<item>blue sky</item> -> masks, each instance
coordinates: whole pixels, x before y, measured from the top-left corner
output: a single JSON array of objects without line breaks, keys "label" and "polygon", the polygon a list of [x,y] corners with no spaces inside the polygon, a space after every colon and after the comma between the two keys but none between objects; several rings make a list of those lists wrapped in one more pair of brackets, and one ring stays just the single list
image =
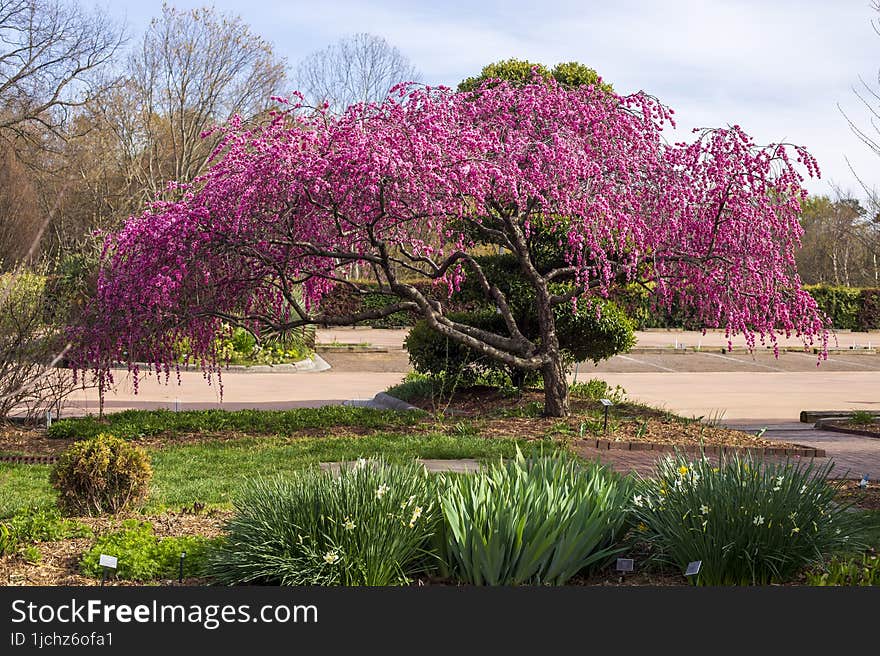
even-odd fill
[{"label": "blue sky", "polygon": [[[410,58],[427,83],[454,85],[492,61],[513,57],[546,63],[577,60],[594,68],[621,93],[646,90],[675,109],[679,130],[670,137],[684,140],[691,127],[712,127],[738,123],[761,143],[782,140],[806,145],[818,159],[824,178],[807,184],[812,193],[829,193],[831,182],[861,197],[863,193],[845,161],[847,156],[861,179],[880,190],[880,159],[854,136],[837,107],[839,103],[854,121],[870,130],[869,113],[852,92],[861,76],[879,92],[880,38],[870,22],[880,17],[867,0],[701,0],[529,1],[423,2],[328,0],[295,1],[217,0],[211,4],[219,10],[240,15],[286,59],[292,70],[303,57],[348,34],[365,31],[384,37]],[[161,14],[162,0],[117,0],[104,8],[126,24],[133,41],[138,39],[152,17]],[[207,3],[181,0],[169,3],[179,8],[200,7]]]}]

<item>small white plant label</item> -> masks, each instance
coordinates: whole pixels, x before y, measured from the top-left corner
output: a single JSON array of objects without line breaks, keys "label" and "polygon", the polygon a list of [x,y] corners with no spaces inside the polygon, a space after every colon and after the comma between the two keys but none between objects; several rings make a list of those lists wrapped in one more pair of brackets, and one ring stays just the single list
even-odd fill
[{"label": "small white plant label", "polygon": [[625,558],[618,558],[616,564],[616,570],[619,572],[632,572],[634,569],[634,560]]},{"label": "small white plant label", "polygon": [[685,572],[685,576],[695,576],[700,572],[702,561],[694,561],[689,563]]},{"label": "small white plant label", "polygon": [[117,557],[101,554],[99,560],[100,566],[108,568],[116,569],[118,561]]},{"label": "small white plant label", "polygon": [[600,399],[600,402],[603,406],[608,407],[613,405],[613,403],[611,400],[603,398],[604,399]]}]

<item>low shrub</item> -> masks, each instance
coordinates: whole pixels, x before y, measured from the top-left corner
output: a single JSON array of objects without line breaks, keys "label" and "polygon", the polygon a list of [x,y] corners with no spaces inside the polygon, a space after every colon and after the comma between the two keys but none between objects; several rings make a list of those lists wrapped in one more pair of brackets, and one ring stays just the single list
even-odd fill
[{"label": "low shrub", "polygon": [[584,464],[567,457],[524,457],[520,454],[513,460],[493,465],[472,476],[445,476],[440,501],[445,523],[440,542],[450,573],[461,581],[478,585],[562,584],[583,570],[602,567],[620,550],[616,542],[626,530],[629,482],[597,463]]},{"label": "low shrub", "polygon": [[343,466],[338,474],[314,469],[299,472],[289,477],[257,480],[247,487],[235,504],[235,513],[227,528],[227,537],[211,556],[211,575],[220,581],[229,584],[333,585],[399,585],[408,583],[411,576],[423,570],[432,560],[427,551],[430,538],[437,529],[439,514],[432,480],[418,464],[395,465],[382,460],[360,460],[356,464]]},{"label": "low shrub", "polygon": [[138,504],[146,498],[152,473],[147,453],[140,447],[108,434],[100,434],[92,439],[74,443],[63,453],[50,473],[50,483],[58,492],[58,503],[63,512],[70,514],[90,514],[115,513]]},{"label": "low shrub", "polygon": [[187,433],[215,433],[231,431],[251,434],[290,435],[301,430],[342,426],[356,426],[373,429],[414,425],[423,419],[421,413],[346,406],[339,405],[314,408],[300,408],[280,411],[250,410],[229,411],[223,410],[188,411],[176,412],[168,410],[131,410],[109,414],[102,421],[93,416],[64,419],[54,422],[47,432],[50,438],[82,439],[93,437],[104,432],[109,432],[121,438],[128,439],[159,435],[172,436]]},{"label": "low shrub", "polygon": [[863,553],[859,559],[835,557],[822,567],[808,573],[807,578],[807,584],[814,586],[875,586],[880,585],[880,558],[875,554]]},{"label": "low shrub", "polygon": [[585,382],[580,382],[571,384],[569,389],[571,397],[578,399],[589,400],[594,400],[607,399],[616,404],[623,402],[625,400],[626,390],[619,385],[612,387],[605,381],[601,379],[593,378]]},{"label": "low shrub", "polygon": [[68,519],[62,518],[57,508],[47,507],[32,507],[26,509],[22,509],[9,519],[0,522],[0,556],[16,553],[34,543],[60,540],[79,537],[88,537],[92,535],[91,528]]},{"label": "low shrub", "polygon": [[852,412],[848,420],[848,423],[859,426],[866,426],[874,424],[876,420],[874,413],[862,410],[858,410]]},{"label": "low shrub", "polygon": [[438,381],[435,377],[417,372],[412,371],[407,373],[402,382],[387,389],[386,393],[396,398],[407,402],[418,399],[429,399],[442,395],[444,386],[442,381]]},{"label": "low shrub", "polygon": [[860,529],[856,520],[846,507],[835,502],[835,489],[826,482],[834,463],[818,466],[800,463],[771,463],[738,456],[726,458],[717,466],[704,457],[692,462],[680,455],[662,460],[658,465],[656,478],[640,480],[638,494],[632,499],[635,518],[645,529],[641,536],[654,547],[660,559],[683,569],[692,561],[702,560],[702,568],[693,581],[703,585],[724,585],[765,584],[788,581],[804,567],[821,562],[826,555],[845,548],[856,548],[860,541]]},{"label": "low shrub", "polygon": [[204,576],[207,555],[210,546],[218,541],[201,536],[190,536],[157,538],[150,522],[140,522],[136,520],[124,520],[121,530],[100,536],[95,543],[81,558],[80,569],[84,575],[98,578],[102,576],[102,568],[99,563],[100,555],[105,554],[117,557],[118,565],[115,574],[119,579],[141,581],[177,579],[180,573],[181,554],[185,554],[183,561],[183,574],[184,578]]}]

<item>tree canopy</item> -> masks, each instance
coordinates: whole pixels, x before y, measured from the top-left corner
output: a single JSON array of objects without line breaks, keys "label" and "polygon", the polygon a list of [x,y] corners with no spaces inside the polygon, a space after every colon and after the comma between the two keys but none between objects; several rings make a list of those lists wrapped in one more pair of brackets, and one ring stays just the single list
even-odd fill
[{"label": "tree canopy", "polygon": [[558,63],[551,69],[544,65],[514,58],[505,60],[488,64],[481,71],[479,75],[467,78],[458,85],[458,91],[473,91],[484,85],[489,80],[497,79],[506,81],[514,85],[519,86],[531,83],[536,76],[544,80],[554,80],[561,86],[572,87],[592,85],[597,85],[604,90],[609,92],[613,91],[612,86],[606,82],[602,81],[598,73],[593,69],[583,64],[576,62]]},{"label": "tree canopy", "polygon": [[[216,162],[175,202],[159,202],[107,240],[94,311],[103,318],[78,334],[77,362],[106,376],[110,364],[143,352],[167,372],[173,364],[175,339],[185,338],[209,370],[216,361],[212,339],[220,321],[234,322],[257,332],[281,332],[310,323],[341,325],[407,310],[417,312],[431,329],[502,363],[543,374],[546,414],[561,416],[568,412],[567,387],[556,328],[555,308],[607,295],[615,285],[645,282],[665,302],[689,308],[704,324],[775,342],[778,332],[824,337],[823,321],[797,275],[794,252],[802,230],[797,218],[805,193],[797,164],[818,175],[815,160],[801,147],[759,146],[739,127],[701,131],[693,142],[668,144],[660,135],[672,112],[644,93],[621,96],[592,85],[568,87],[549,79],[518,86],[504,81],[466,93],[425,87],[398,87],[381,103],[356,104],[338,116],[322,111],[301,114],[296,98],[267,125],[248,128],[235,119],[226,127]],[[539,336],[528,338],[519,327],[502,290],[490,282],[471,252],[478,243],[500,246],[514,255],[534,294]],[[454,321],[444,306],[408,282],[410,275],[430,278],[440,287],[454,291],[470,275],[503,317],[503,331],[489,331]],[[388,296],[388,305],[344,317],[322,315],[319,301],[334,285],[358,286],[344,275],[355,263],[370,270]],[[549,235],[561,250],[563,262],[544,266],[539,250]]]}]

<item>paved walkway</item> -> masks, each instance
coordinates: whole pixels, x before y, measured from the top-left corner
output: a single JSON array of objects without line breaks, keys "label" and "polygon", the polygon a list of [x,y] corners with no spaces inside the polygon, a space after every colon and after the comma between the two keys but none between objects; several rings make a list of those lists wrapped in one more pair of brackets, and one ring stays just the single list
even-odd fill
[{"label": "paved walkway", "polygon": [[[849,435],[830,431],[815,430],[808,424],[790,422],[778,424],[728,424],[729,427],[753,433],[766,427],[763,437],[772,440],[786,441],[825,449],[828,457],[815,459],[816,465],[823,465],[830,460],[834,463],[831,475],[836,478],[860,479],[866,472],[872,480],[880,479],[880,439]],[[670,454],[644,451],[600,450],[589,447],[580,446],[575,449],[582,457],[599,460],[624,473],[635,472],[647,476],[653,472],[657,460]],[[785,460],[781,458],[770,458],[777,461]]]},{"label": "paved walkway", "polygon": [[[319,344],[345,343],[350,344],[369,344],[374,346],[392,349],[400,349],[409,329],[375,329],[367,327],[317,329],[316,340]],[[706,336],[697,331],[663,330],[636,331],[637,347],[726,347],[728,343],[723,331],[717,330],[707,331]],[[829,347],[849,348],[853,346],[875,348],[880,347],[880,331],[864,332],[838,331],[831,335]],[[798,347],[803,345],[803,341],[796,337],[789,338],[779,337],[779,346]],[[740,336],[732,339],[733,347],[745,347],[746,343],[744,337]]]}]

